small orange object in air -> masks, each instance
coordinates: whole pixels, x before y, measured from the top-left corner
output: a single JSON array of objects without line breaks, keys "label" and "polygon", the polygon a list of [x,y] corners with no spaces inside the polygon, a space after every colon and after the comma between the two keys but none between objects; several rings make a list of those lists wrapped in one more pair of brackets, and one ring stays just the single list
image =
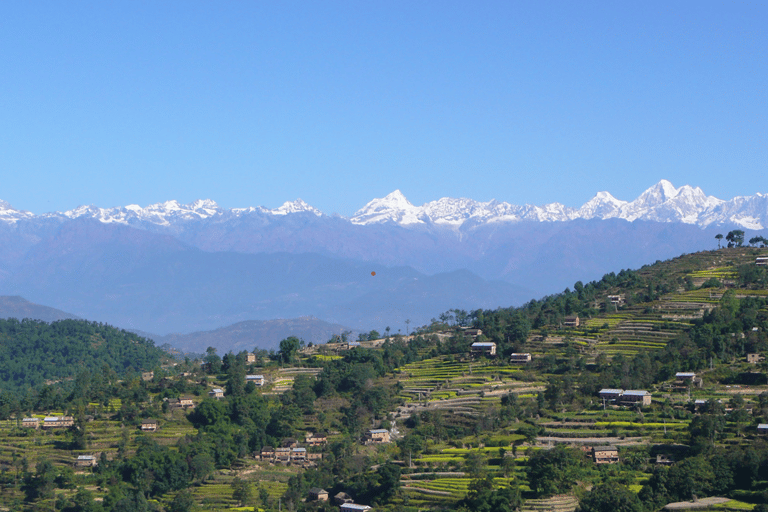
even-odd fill
[{"label": "small orange object in air", "polygon": [[374,276],[377,274],[375,273],[377,272],[373,271],[371,273],[372,276]]}]

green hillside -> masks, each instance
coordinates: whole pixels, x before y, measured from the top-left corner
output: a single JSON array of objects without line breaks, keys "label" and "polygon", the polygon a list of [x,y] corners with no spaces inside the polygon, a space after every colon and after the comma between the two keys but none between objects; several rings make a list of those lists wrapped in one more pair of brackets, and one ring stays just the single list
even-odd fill
[{"label": "green hillside", "polygon": [[43,384],[65,381],[84,371],[101,374],[106,368],[123,376],[130,370],[137,371],[157,367],[166,355],[150,341],[132,333],[103,324],[81,320],[61,320],[50,323],[30,319],[20,320],[12,319],[0,319],[0,388],[15,391],[37,388]]},{"label": "green hillside", "polygon": [[[112,511],[263,510],[336,511],[339,505],[311,500],[310,488],[323,488],[331,497],[342,492],[378,511],[475,510],[584,512],[624,509],[636,512],[660,510],[666,503],[694,500],[705,509],[760,510],[768,507],[768,444],[757,426],[768,422],[768,382],[764,357],[768,351],[768,275],[754,260],[768,251],[751,248],[731,248],[682,256],[635,270],[625,270],[516,308],[446,312],[408,336],[361,335],[357,344],[340,337],[306,348],[295,338],[284,339],[277,353],[206,354],[205,359],[159,368],[146,380],[128,372],[125,379],[76,372],[76,381],[50,385],[32,401],[5,404],[6,420],[0,424],[0,502],[19,510]],[[72,413],[76,425],[63,429],[24,428],[21,417]],[[648,403],[626,401],[600,396],[605,389],[644,391]],[[264,454],[292,444],[307,453],[284,464]],[[77,455],[93,455],[99,462],[95,468],[72,467]],[[471,353],[473,342],[495,343],[496,354]],[[158,431],[141,431],[142,419],[156,419]],[[511,362],[511,353],[531,354],[529,362]],[[245,380],[251,374],[264,376],[264,387]],[[193,401],[194,408],[182,408],[179,397]],[[610,456],[591,456],[602,446]],[[208,396],[220,387],[223,398]]]}]

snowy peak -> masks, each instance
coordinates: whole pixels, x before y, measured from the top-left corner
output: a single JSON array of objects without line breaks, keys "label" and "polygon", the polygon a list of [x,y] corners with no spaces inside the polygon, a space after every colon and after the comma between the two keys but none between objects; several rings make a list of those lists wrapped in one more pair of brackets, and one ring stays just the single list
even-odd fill
[{"label": "snowy peak", "polygon": [[0,221],[2,221],[10,224],[14,224],[20,220],[34,218],[34,214],[30,212],[18,210],[14,209],[7,201],[0,200]]},{"label": "snowy peak", "polygon": [[378,198],[371,201],[353,215],[350,220],[355,224],[371,224],[389,222],[393,222],[403,225],[424,224],[425,220],[423,215],[422,208],[416,207],[409,202],[400,190],[396,190],[383,198]]},{"label": "snowy peak", "polygon": [[597,193],[593,198],[579,208],[577,217],[585,219],[600,218],[604,219],[609,218],[613,218],[618,216],[621,208],[625,206],[628,202],[617,199],[608,192],[604,191]]},{"label": "snowy peak", "polygon": [[280,208],[268,211],[274,215],[285,215],[293,213],[309,212],[319,217],[323,215],[321,211],[308,204],[299,198],[295,201],[286,201]]}]

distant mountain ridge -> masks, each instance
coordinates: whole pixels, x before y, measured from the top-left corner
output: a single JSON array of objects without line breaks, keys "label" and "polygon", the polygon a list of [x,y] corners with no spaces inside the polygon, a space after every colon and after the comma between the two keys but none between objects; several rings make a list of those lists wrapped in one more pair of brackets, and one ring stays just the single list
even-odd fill
[{"label": "distant mountain ridge", "polygon": [[338,324],[331,324],[312,317],[281,319],[263,321],[245,321],[210,331],[201,331],[185,334],[172,334],[164,336],[152,336],[157,345],[166,343],[186,353],[204,353],[208,347],[215,347],[221,355],[230,351],[237,353],[244,351],[252,351],[256,348],[278,350],[280,341],[290,336],[295,336],[308,343],[319,344],[325,343],[335,335],[340,335],[348,329]]},{"label": "distant mountain ridge", "polygon": [[75,315],[50,307],[30,302],[19,296],[0,296],[0,318],[15,318],[20,320],[27,319],[39,320],[50,323],[58,320],[69,319],[75,319],[80,320],[81,318]]},{"label": "distant mountain ridge", "polygon": [[209,331],[241,322],[310,316],[361,331],[389,327],[405,330],[405,320],[420,326],[449,308],[469,309],[507,307],[563,290],[578,280],[600,279],[604,274],[718,246],[714,235],[736,228],[755,231],[768,224],[768,195],[759,194],[722,201],[689,186],[677,188],[664,179],[629,203],[602,191],[578,209],[556,204],[537,206],[445,198],[414,207],[399,191],[372,201],[351,217],[328,216],[298,199],[273,210],[260,207],[224,209],[208,199],[184,205],[172,200],[144,208],[134,205],[118,208],[80,207],[68,212],[39,215],[14,210],[8,203],[0,202],[0,294],[15,295],[87,318],[160,335]]},{"label": "distant mountain ridge", "polygon": [[[564,222],[582,219],[619,219],[630,221],[678,222],[703,227],[725,225],[732,225],[754,230],[763,229],[768,225],[768,194],[757,193],[751,196],[741,196],[725,201],[705,194],[700,188],[687,185],[676,188],[668,180],[662,180],[632,201],[618,200],[608,192],[600,192],[579,208],[571,208],[555,202],[541,206],[531,205],[515,205],[494,200],[485,203],[464,198],[444,198],[418,206],[412,205],[398,189],[383,198],[374,199],[345,221],[358,225],[393,223],[403,226],[423,226],[428,225],[455,229],[476,227],[496,223],[529,221],[542,222]],[[141,227],[171,227],[186,223],[204,221],[225,222],[252,217],[278,217],[294,214],[310,214],[322,218],[325,214],[301,200],[289,201],[275,209],[256,207],[223,209],[209,198],[184,205],[172,200],[143,208],[137,205],[111,208],[100,208],[93,206],[81,206],[69,211],[48,213],[39,216],[15,209],[8,202],[0,201],[0,221],[11,223],[39,218],[63,221],[67,219],[92,218],[104,223],[117,223]]]}]

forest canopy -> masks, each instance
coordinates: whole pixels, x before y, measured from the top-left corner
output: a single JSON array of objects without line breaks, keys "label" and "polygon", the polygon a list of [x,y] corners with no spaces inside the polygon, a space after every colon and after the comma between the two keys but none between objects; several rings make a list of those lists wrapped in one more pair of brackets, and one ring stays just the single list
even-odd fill
[{"label": "forest canopy", "polygon": [[81,371],[101,369],[106,365],[120,375],[130,370],[150,369],[159,365],[166,353],[154,346],[154,342],[127,331],[104,324],[82,320],[62,320],[51,323],[28,319],[20,320],[12,319],[0,319],[0,388],[12,391],[38,387],[48,382],[61,381],[72,378]]}]

